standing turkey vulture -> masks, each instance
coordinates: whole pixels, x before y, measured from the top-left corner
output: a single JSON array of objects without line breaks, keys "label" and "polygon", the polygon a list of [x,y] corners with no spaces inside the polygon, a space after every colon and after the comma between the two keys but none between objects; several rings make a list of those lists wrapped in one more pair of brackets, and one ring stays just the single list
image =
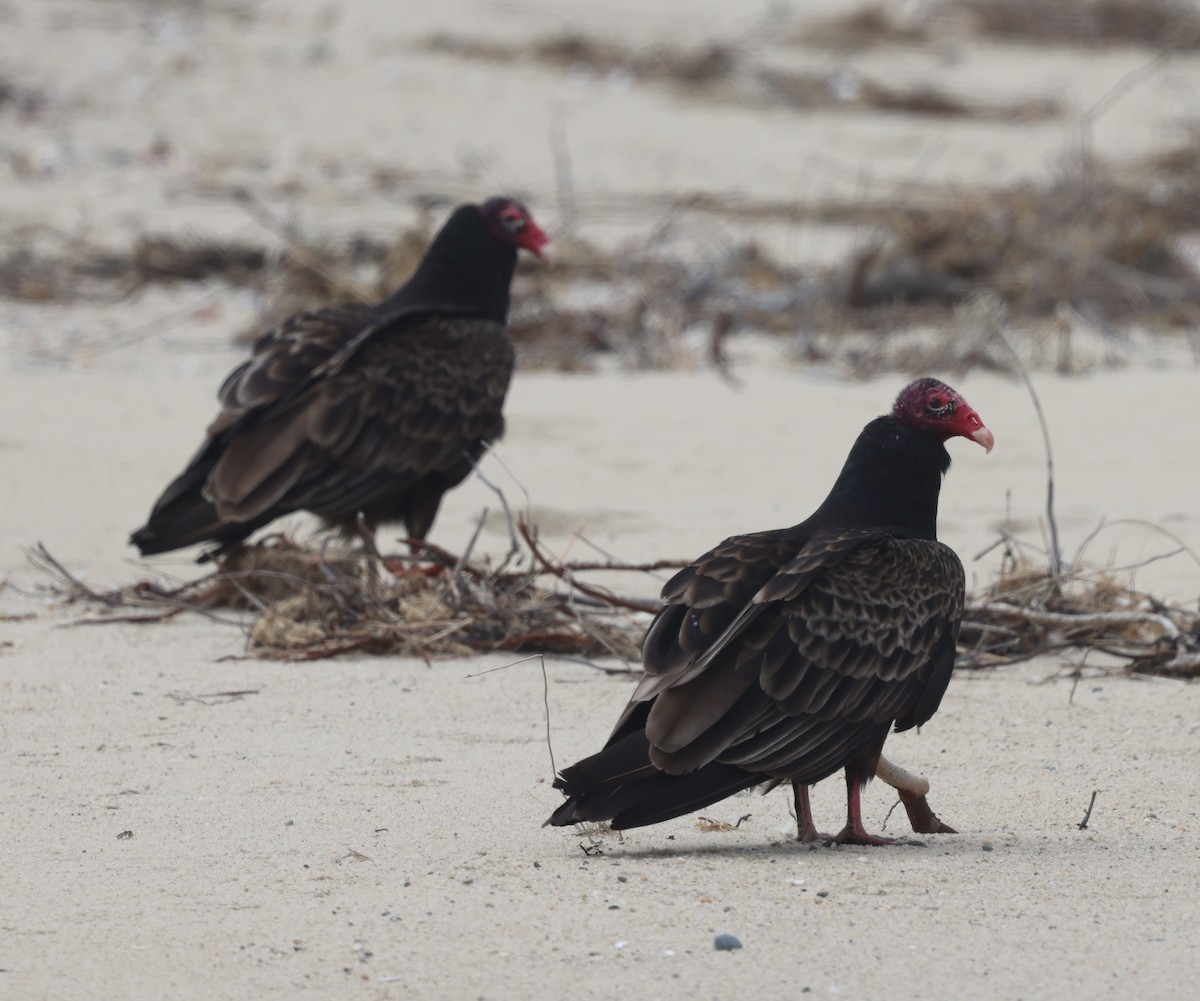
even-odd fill
[{"label": "standing turkey vulture", "polygon": [[865,832],[858,804],[861,786],[877,773],[899,789],[917,831],[950,831],[931,812],[923,796],[928,787],[880,757],[890,727],[900,731],[926,723],[937,709],[950,679],[964,600],[964,572],[955,552],[935,540],[940,483],[951,462],[944,441],[962,435],[991,450],[994,438],[962,396],[943,383],[926,377],[902,390],[890,414],[871,421],[859,435],[831,492],[814,514],[794,527],[731,537],[674,577],[663,589],[664,604],[642,644],[645,673],[603,750],[563,770],[555,784],[569,798],[547,821],[554,826],[608,819],[615,830],[643,826],[689,813],[757,784],[793,783],[800,841],[820,840],[809,806],[808,787],[844,767],[848,791],[848,821],[837,842],[882,845],[891,841]]},{"label": "standing turkey vulture", "polygon": [[341,306],[300,313],[257,339],[252,356],[226,378],[218,393],[222,408],[188,467],[163,491],[146,524],[130,537],[144,556],[208,541],[218,544],[207,556],[224,553],[277,517],[305,509],[347,532],[359,528],[369,536],[380,522],[404,520],[409,538],[423,539],[432,525],[443,495],[467,476],[486,445],[504,433],[502,409],[515,357],[506,331],[510,286],[519,247],[544,257],[551,243],[522,204],[504,197],[455,208],[406,285],[378,304]]}]

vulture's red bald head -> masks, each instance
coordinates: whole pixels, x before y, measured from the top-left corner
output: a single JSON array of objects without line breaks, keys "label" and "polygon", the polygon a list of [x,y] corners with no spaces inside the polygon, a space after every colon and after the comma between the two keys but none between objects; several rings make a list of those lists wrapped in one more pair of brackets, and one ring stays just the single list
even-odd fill
[{"label": "vulture's red bald head", "polygon": [[914,429],[933,436],[944,442],[953,437],[962,436],[977,442],[989,453],[994,445],[994,437],[974,410],[957,391],[936,379],[926,377],[912,382],[901,391],[893,407],[893,416],[902,423]]}]

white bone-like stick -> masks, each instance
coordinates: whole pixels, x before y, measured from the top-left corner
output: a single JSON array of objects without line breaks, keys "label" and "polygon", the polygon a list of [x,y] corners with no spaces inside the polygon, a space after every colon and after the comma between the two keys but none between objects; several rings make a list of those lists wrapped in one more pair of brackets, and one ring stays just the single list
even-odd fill
[{"label": "white bone-like stick", "polygon": [[896,789],[902,789],[922,797],[928,795],[930,784],[926,778],[911,773],[880,755],[876,772],[877,777]]}]

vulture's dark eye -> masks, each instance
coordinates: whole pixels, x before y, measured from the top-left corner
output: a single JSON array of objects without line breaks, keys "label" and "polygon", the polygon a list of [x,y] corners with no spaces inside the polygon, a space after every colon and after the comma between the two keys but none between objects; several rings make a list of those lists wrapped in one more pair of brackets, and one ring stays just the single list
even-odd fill
[{"label": "vulture's dark eye", "polygon": [[501,215],[501,221],[505,228],[514,232],[519,232],[525,228],[526,220],[523,214],[518,210],[513,207],[504,211]]},{"label": "vulture's dark eye", "polygon": [[956,408],[954,402],[941,396],[932,396],[927,403],[927,409],[930,414],[937,417],[945,417],[953,414]]}]

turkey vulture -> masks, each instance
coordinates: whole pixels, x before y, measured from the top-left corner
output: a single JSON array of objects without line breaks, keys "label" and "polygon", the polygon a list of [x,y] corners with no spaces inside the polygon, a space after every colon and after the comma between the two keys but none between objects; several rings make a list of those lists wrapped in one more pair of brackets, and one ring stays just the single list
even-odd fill
[{"label": "turkey vulture", "polygon": [[916,830],[948,832],[924,802],[928,786],[880,757],[889,729],[904,730],[926,723],[937,709],[950,679],[964,600],[964,572],[955,552],[935,540],[940,483],[951,462],[943,442],[964,435],[991,451],[994,437],[960,394],[936,379],[915,380],[900,393],[890,414],[871,421],[860,433],[828,497],[810,517],[794,527],[731,537],[675,576],[663,589],[664,606],[650,627],[643,643],[644,675],[603,750],[563,770],[555,783],[568,799],[546,822],[558,826],[606,819],[617,830],[647,825],[690,813],[758,783],[794,785],[799,841],[828,840],[813,825],[807,787],[845,768],[849,820],[836,842],[873,845],[892,843],[863,829],[859,801],[861,786],[877,773],[899,788]]},{"label": "turkey vulture", "polygon": [[258,338],[251,357],[227,376],[218,393],[222,408],[188,467],[163,491],[146,524],[130,537],[144,556],[203,542],[218,544],[201,559],[226,552],[273,519],[302,509],[349,533],[360,528],[367,543],[380,521],[404,521],[409,538],[423,539],[431,527],[444,494],[467,476],[487,444],[503,434],[502,407],[514,365],[514,351],[506,332],[510,287],[519,248],[546,257],[551,243],[523,205],[509,198],[494,198],[454,209],[406,285],[376,305],[336,306],[299,314]]}]

